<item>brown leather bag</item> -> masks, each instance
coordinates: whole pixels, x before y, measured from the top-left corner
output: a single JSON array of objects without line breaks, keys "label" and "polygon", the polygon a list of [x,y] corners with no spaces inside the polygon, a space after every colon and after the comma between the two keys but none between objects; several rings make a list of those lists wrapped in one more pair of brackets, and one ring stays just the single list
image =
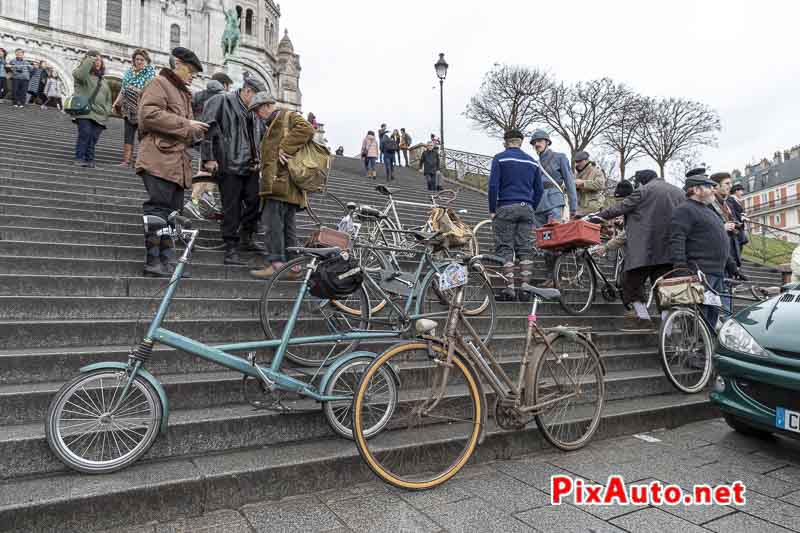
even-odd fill
[{"label": "brown leather bag", "polygon": [[350,248],[350,237],[347,233],[341,232],[324,226],[312,232],[310,237],[306,243],[306,247],[338,247],[343,250]]}]

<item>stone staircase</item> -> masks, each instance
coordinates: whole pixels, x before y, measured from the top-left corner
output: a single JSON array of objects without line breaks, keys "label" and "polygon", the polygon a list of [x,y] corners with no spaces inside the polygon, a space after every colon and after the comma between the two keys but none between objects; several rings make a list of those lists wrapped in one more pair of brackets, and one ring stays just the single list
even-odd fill
[{"label": "stone staircase", "polygon": [[[116,167],[121,144],[121,122],[112,121],[97,147],[99,169],[84,169],[72,166],[75,129],[67,117],[52,110],[17,110],[3,104],[0,114],[0,282],[0,531],[57,529],[86,531],[145,521],[196,515],[249,502],[347,485],[372,478],[352,443],[332,436],[320,411],[285,415],[253,410],[241,396],[241,376],[166,347],[158,347],[148,368],[163,382],[170,401],[169,427],[141,462],[126,470],[108,476],[87,476],[68,471],[52,456],[44,437],[43,419],[53,394],[86,363],[107,360],[125,361],[130,348],[138,342],[158,302],[163,281],[140,277],[143,252],[140,211],[145,191],[134,172]],[[686,396],[672,390],[658,363],[655,334],[619,332],[623,310],[621,304],[597,302],[585,317],[567,317],[556,304],[544,304],[539,315],[547,327],[561,324],[589,327],[607,365],[607,405],[597,439],[686,423],[715,415],[705,394]],[[208,343],[263,339],[257,306],[265,283],[249,279],[247,267],[223,267],[222,252],[196,250],[191,268],[194,277],[181,283],[167,320],[170,329]],[[510,374],[516,374],[523,343],[527,304],[498,302],[499,325],[493,345]],[[519,432],[503,432],[492,423],[474,461],[484,461],[537,451],[545,446],[534,426]],[[385,201],[361,175],[361,161],[337,157],[329,188],[340,198],[381,206]],[[399,168],[395,184],[398,199],[421,201],[425,188],[421,175]],[[462,191],[457,202],[472,223],[486,217],[486,198],[475,192]],[[778,284],[778,274],[750,264],[745,271],[756,284]],[[316,211],[326,224],[334,225],[343,213],[329,201],[317,203]],[[401,205],[399,216],[410,224],[422,224],[428,214]],[[306,237],[314,225],[305,213],[299,220],[301,237]],[[362,348],[378,352],[396,340],[362,343]],[[219,225],[200,223],[205,235],[219,238]],[[261,258],[244,254],[254,267]]]}]

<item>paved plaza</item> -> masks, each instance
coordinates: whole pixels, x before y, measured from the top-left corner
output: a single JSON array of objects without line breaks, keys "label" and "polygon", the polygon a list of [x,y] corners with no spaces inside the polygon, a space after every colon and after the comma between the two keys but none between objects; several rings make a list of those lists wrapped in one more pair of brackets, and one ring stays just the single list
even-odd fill
[{"label": "paved plaza", "polygon": [[[704,531],[762,533],[800,531],[800,443],[785,439],[761,440],[736,434],[719,418],[676,428],[592,443],[584,449],[573,453],[545,453],[510,461],[501,461],[469,467],[444,486],[425,492],[403,492],[376,481],[356,486],[210,512],[201,517],[166,523],[155,523],[115,530],[119,533],[223,532],[228,533],[277,532],[504,532],[613,532],[660,533],[666,531],[689,533]],[[740,480],[746,485],[745,506],[578,506],[570,504],[549,505],[550,475],[563,474],[603,482],[612,474],[623,475],[626,482],[657,480],[678,485],[685,490],[699,483],[720,484]]]}]

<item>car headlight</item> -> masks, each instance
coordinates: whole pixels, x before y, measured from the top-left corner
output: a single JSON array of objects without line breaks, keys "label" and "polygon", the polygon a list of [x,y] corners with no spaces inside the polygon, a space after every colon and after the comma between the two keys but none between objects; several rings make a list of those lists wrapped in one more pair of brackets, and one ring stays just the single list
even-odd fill
[{"label": "car headlight", "polygon": [[721,345],[731,350],[741,353],[756,356],[766,357],[767,355],[765,351],[747,331],[734,319],[729,319],[721,329],[718,337]]}]

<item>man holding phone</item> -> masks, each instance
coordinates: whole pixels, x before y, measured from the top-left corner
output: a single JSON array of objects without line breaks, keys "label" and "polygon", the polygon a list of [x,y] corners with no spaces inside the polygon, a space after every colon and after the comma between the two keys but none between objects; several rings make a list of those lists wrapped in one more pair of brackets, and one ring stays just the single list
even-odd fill
[{"label": "man holding phone", "polygon": [[[203,70],[201,62],[191,50],[178,46],[171,51],[170,68],[165,68],[145,87],[140,97],[138,113],[139,134],[141,138],[135,170],[141,176],[149,197],[143,204],[143,214],[157,216],[166,220],[173,211],[180,211],[183,203],[184,189],[191,187],[192,169],[190,156],[187,150],[193,143],[204,135],[208,128],[207,124],[194,120],[189,85],[194,77]],[[175,254],[174,245],[171,235],[166,233],[158,234],[152,231],[145,224],[145,237],[146,257],[143,275],[153,277],[170,277],[173,273]]]}]

